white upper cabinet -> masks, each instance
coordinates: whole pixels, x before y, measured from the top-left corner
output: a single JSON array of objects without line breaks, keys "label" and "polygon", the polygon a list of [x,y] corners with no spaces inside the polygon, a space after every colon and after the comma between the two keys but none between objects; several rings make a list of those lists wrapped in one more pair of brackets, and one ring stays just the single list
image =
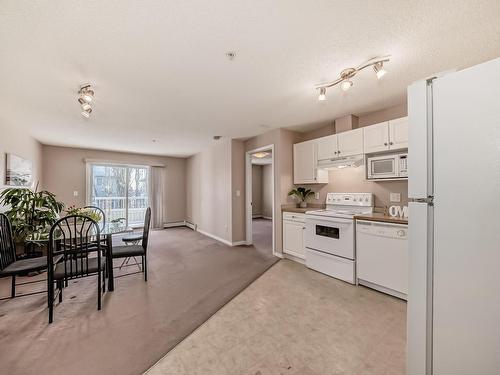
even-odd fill
[{"label": "white upper cabinet", "polygon": [[337,155],[338,150],[337,143],[337,134],[328,136],[316,139],[317,149],[317,159],[320,160],[335,158]]},{"label": "white upper cabinet", "polygon": [[369,126],[363,128],[364,136],[364,153],[368,153],[384,151],[389,149],[389,137],[388,122],[381,123]]},{"label": "white upper cabinet", "polygon": [[363,129],[357,129],[337,134],[337,142],[338,148],[336,156],[350,156],[354,155],[363,154]]},{"label": "white upper cabinet", "polygon": [[390,149],[397,149],[408,148],[408,117],[401,118],[389,121],[389,141]]},{"label": "white upper cabinet", "polygon": [[293,149],[294,158],[293,162],[294,170],[294,184],[328,183],[328,172],[324,170],[317,170],[317,145],[316,141],[307,141],[300,143],[294,144]]},{"label": "white upper cabinet", "polygon": [[408,117],[404,117],[397,119],[369,126],[363,128],[364,132],[364,153],[370,153],[390,150],[394,150],[408,148]]}]

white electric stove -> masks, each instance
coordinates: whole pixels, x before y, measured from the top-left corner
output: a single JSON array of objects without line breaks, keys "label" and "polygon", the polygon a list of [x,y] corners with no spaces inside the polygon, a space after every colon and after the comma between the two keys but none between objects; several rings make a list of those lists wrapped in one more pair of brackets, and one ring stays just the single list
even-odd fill
[{"label": "white electric stove", "polygon": [[328,193],[326,200],[326,209],[306,212],[305,220],[306,230],[305,234],[306,254],[306,265],[310,268],[350,283],[355,284],[355,246],[354,215],[373,213],[373,193]]}]

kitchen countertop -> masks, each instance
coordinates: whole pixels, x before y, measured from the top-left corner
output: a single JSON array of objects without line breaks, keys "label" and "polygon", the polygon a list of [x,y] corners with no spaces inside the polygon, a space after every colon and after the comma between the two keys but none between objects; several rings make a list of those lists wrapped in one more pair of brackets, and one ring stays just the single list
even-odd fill
[{"label": "kitchen countertop", "polygon": [[308,211],[319,210],[324,209],[326,205],[320,204],[310,204],[312,205],[308,205],[308,207],[304,208],[296,207],[298,206],[284,205],[282,207],[282,212],[283,212],[304,213]]},{"label": "kitchen countertop", "polygon": [[373,221],[384,222],[400,224],[408,225],[408,219],[406,218],[403,219],[398,217],[392,217],[388,215],[381,213],[374,213],[370,214],[365,214],[355,215],[354,219],[359,220]]}]

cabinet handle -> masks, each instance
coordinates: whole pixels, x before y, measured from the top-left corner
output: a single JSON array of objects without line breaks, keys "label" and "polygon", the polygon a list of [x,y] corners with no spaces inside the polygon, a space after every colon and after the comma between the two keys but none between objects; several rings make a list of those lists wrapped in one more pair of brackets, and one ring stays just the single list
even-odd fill
[{"label": "cabinet handle", "polygon": [[387,146],[389,144],[386,142],[385,141],[384,146]]},{"label": "cabinet handle", "polygon": [[336,153],[340,154],[342,152],[339,151]]},{"label": "cabinet handle", "polygon": [[305,230],[307,228],[305,227],[301,228]]},{"label": "cabinet handle", "polygon": [[393,142],[389,142],[390,145],[393,145]]}]

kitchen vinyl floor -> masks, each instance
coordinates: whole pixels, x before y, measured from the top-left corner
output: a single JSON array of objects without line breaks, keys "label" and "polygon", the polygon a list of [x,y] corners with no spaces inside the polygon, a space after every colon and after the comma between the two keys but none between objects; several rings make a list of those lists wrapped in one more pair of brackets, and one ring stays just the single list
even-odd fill
[{"label": "kitchen vinyl floor", "polygon": [[323,275],[292,261],[283,260],[275,265],[196,330],[148,371],[147,375],[185,374],[250,375],[267,375],[290,374],[298,375],[367,374],[401,375],[405,373],[406,319],[406,303],[400,300],[363,287],[356,287]]}]

